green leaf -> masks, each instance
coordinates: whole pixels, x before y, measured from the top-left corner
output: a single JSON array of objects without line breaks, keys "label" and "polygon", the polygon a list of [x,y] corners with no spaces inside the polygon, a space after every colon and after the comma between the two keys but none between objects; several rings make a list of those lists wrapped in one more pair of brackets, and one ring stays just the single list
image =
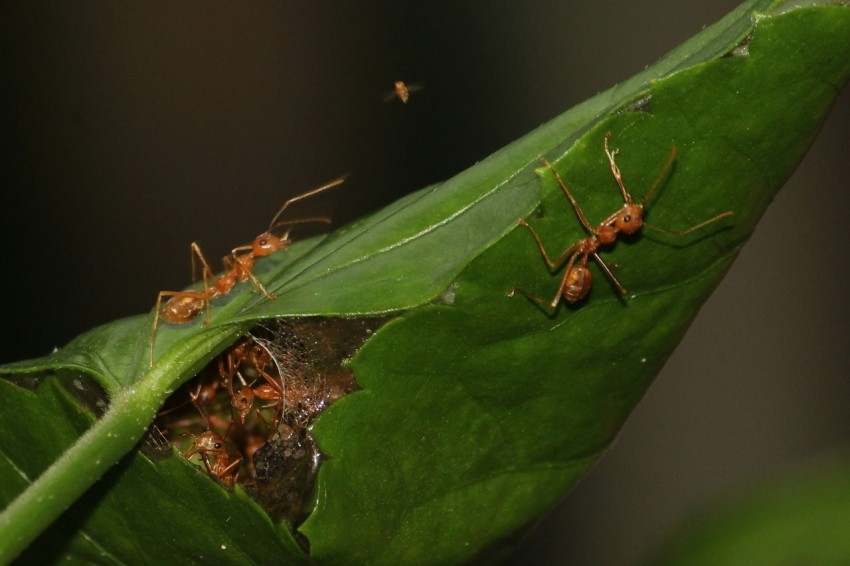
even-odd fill
[{"label": "green leaf", "polygon": [[[0,516],[0,561],[11,559],[137,443],[166,396],[257,321],[271,316],[362,315],[409,310],[378,331],[355,356],[351,365],[363,390],[343,398],[320,418],[313,431],[328,459],[320,468],[316,509],[301,530],[310,540],[312,557],[324,562],[458,562],[491,552],[536,518],[581,477],[606,448],[752,230],[767,204],[804,154],[850,68],[850,8],[826,5],[791,9],[782,3],[755,1],[746,4],[639,75],[577,107],[446,182],[413,195],[326,238],[308,240],[256,263],[256,275],[279,297],[271,302],[244,285],[213,303],[210,324],[159,325],[155,365],[147,368],[151,317],[136,317],[95,329],[49,357],[5,367],[5,374],[73,370],[89,373],[110,395],[110,409],[16,499],[12,498],[44,468],[18,478],[3,500],[12,502]],[[549,311],[507,291],[518,285],[548,299],[554,294],[563,273],[550,273],[528,231],[516,228],[517,218],[528,217],[552,256],[586,235],[550,172],[536,161],[544,154],[556,167],[593,223],[623,204],[602,151],[602,136],[610,131],[627,188],[639,199],[657,176],[675,144],[677,159],[648,205],[647,221],[662,229],[680,231],[728,210],[735,215],[681,238],[648,228],[602,252],[630,293],[622,300],[594,265],[595,286],[583,304]],[[0,464],[4,479],[25,467],[18,452]],[[753,21],[751,10],[767,10]]]},{"label": "green leaf", "polygon": [[[230,493],[204,477],[187,461],[174,455],[170,447],[160,450],[163,460],[155,463],[137,452],[113,468],[82,498],[73,505],[43,536],[44,544],[36,544],[20,557],[24,563],[58,562],[63,559],[82,560],[91,563],[124,563],[187,562],[205,559],[237,564],[253,564],[280,560],[283,556],[295,561],[303,560],[303,554],[285,527],[273,525],[268,516],[240,490]],[[44,469],[93,422],[90,413],[59,384],[66,382],[78,391],[91,386],[74,374],[63,374],[60,379],[46,379],[34,393],[0,379],[0,443],[3,447],[0,469],[4,469],[2,487],[4,500],[11,497]],[[24,428],[13,426],[21,422],[30,424]]]},{"label": "green leaf", "polygon": [[844,458],[833,460],[804,471],[745,490],[734,498],[698,516],[681,528],[653,558],[651,564],[713,565],[786,564],[845,564],[850,562],[850,523],[846,520],[850,513],[850,462]]},{"label": "green leaf", "polygon": [[32,373],[39,373],[59,369],[74,369],[87,372],[111,395],[118,393],[121,388],[135,382],[139,373],[139,369],[144,363],[144,329],[149,328],[150,320],[148,316],[137,316],[116,321],[96,328],[80,336],[61,349],[57,350],[47,357],[4,365],[4,371],[21,375]]},{"label": "green leaf", "polygon": [[[768,203],[810,143],[850,66],[850,10],[824,7],[759,19],[746,53],[687,68],[652,85],[638,111],[628,111],[607,118],[582,137],[556,165],[590,219],[604,218],[621,200],[602,149],[603,134],[611,130],[625,182],[638,197],[652,184],[675,142],[679,149],[674,169],[648,209],[649,223],[678,231],[730,209],[734,216],[682,239],[646,229],[640,238],[624,239],[604,259],[618,265],[617,276],[630,290],[624,302],[597,269],[591,297],[578,307],[559,307],[553,316],[522,298],[507,299],[506,292],[517,284],[550,299],[563,272],[549,276],[531,235],[519,228],[475,260],[456,280],[454,304],[421,308],[387,324],[360,351],[352,364],[363,391],[350,395],[324,413],[314,429],[322,447],[332,458],[320,469],[320,502],[302,530],[310,538],[313,557],[326,562],[459,562],[493,550],[492,545],[532,523],[586,472],[611,442],[711,290],[722,277]],[[585,234],[548,170],[540,169],[544,192],[540,215],[529,218],[553,256]]]}]

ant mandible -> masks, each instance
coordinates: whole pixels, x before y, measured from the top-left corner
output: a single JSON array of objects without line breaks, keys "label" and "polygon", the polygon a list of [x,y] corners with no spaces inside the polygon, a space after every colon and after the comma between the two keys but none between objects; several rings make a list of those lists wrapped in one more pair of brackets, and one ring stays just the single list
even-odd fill
[{"label": "ant mandible", "polygon": [[[591,273],[587,266],[588,258],[593,258],[621,294],[625,295],[627,291],[597,253],[600,246],[614,244],[619,233],[633,234],[639,231],[644,224],[643,217],[646,205],[672,164],[678,150],[674,143],[666,162],[640,203],[636,203],[633,197],[625,188],[619,168],[614,161],[619,149],[611,151],[608,144],[612,134],[608,132],[604,137],[604,149],[613,175],[618,185],[624,200],[623,206],[606,218],[595,228],[588,221],[581,208],[553,166],[543,156],[539,159],[554,175],[573,207],[579,220],[591,235],[570,245],[557,260],[552,261],[546,251],[538,234],[525,220],[520,219],[518,223],[529,229],[536,241],[544,259],[551,269],[555,269],[569,256],[565,272],[553,299],[549,301],[536,296],[521,288],[515,287],[507,295],[512,298],[517,291],[539,304],[555,308],[562,298],[572,304],[582,300],[589,292],[592,282]],[[680,236],[690,233],[725,217],[733,215],[732,211],[726,211],[683,231],[673,231],[652,227],[657,230]]]},{"label": "ant mandible", "polygon": [[[277,221],[290,205],[339,185],[344,181],[347,175],[343,175],[333,181],[287,200],[273,218],[267,230],[255,238],[251,244],[235,248],[222,260],[227,271],[211,284],[209,280],[216,277],[197,243],[193,242],[190,246],[193,270],[195,265],[195,257],[199,259],[203,267],[202,275],[203,283],[203,290],[161,291],[157,298],[151,332],[150,345],[149,366],[153,367],[154,347],[159,318],[173,324],[187,323],[197,317],[202,311],[206,310],[205,325],[209,323],[211,315],[210,302],[229,293],[238,282],[243,282],[250,279],[254,286],[269,299],[276,299],[253,274],[252,269],[256,258],[268,256],[279,250],[287,248],[293,243],[289,236],[292,228],[288,229],[279,236],[273,232],[276,228],[312,222],[331,223],[330,217],[313,217],[283,221]],[[163,306],[163,297],[170,297]]]}]

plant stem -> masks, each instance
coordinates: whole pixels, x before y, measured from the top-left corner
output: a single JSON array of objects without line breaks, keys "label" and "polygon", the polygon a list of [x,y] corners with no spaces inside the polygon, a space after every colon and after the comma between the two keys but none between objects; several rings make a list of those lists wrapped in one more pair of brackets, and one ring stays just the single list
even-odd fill
[{"label": "plant stem", "polygon": [[0,514],[0,564],[8,564],[25,549],[56,519],[125,455],[132,450],[147,430],[165,399],[173,390],[199,370],[208,359],[225,344],[233,341],[244,329],[239,324],[213,329],[191,336],[167,352],[144,378],[116,395],[112,400],[106,413]]}]

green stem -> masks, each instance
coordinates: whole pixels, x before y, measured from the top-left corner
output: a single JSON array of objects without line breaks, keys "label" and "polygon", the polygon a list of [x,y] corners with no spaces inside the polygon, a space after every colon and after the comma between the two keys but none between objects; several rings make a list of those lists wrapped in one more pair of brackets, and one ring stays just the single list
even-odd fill
[{"label": "green stem", "polygon": [[0,564],[7,564],[23,551],[54,521],[126,454],[132,450],[146,431],[167,396],[184,381],[199,370],[208,358],[224,345],[234,340],[244,329],[239,325],[215,328],[189,337],[164,355],[143,379],[122,391],[112,399],[108,411],[0,514]]}]

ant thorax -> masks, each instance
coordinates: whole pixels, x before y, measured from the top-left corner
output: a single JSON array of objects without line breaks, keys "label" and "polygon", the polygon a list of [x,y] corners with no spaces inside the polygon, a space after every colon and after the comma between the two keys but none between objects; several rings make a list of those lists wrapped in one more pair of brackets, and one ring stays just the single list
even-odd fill
[{"label": "ant thorax", "polygon": [[618,229],[614,226],[609,224],[603,224],[598,227],[596,234],[598,241],[602,244],[610,244],[616,241]]}]

